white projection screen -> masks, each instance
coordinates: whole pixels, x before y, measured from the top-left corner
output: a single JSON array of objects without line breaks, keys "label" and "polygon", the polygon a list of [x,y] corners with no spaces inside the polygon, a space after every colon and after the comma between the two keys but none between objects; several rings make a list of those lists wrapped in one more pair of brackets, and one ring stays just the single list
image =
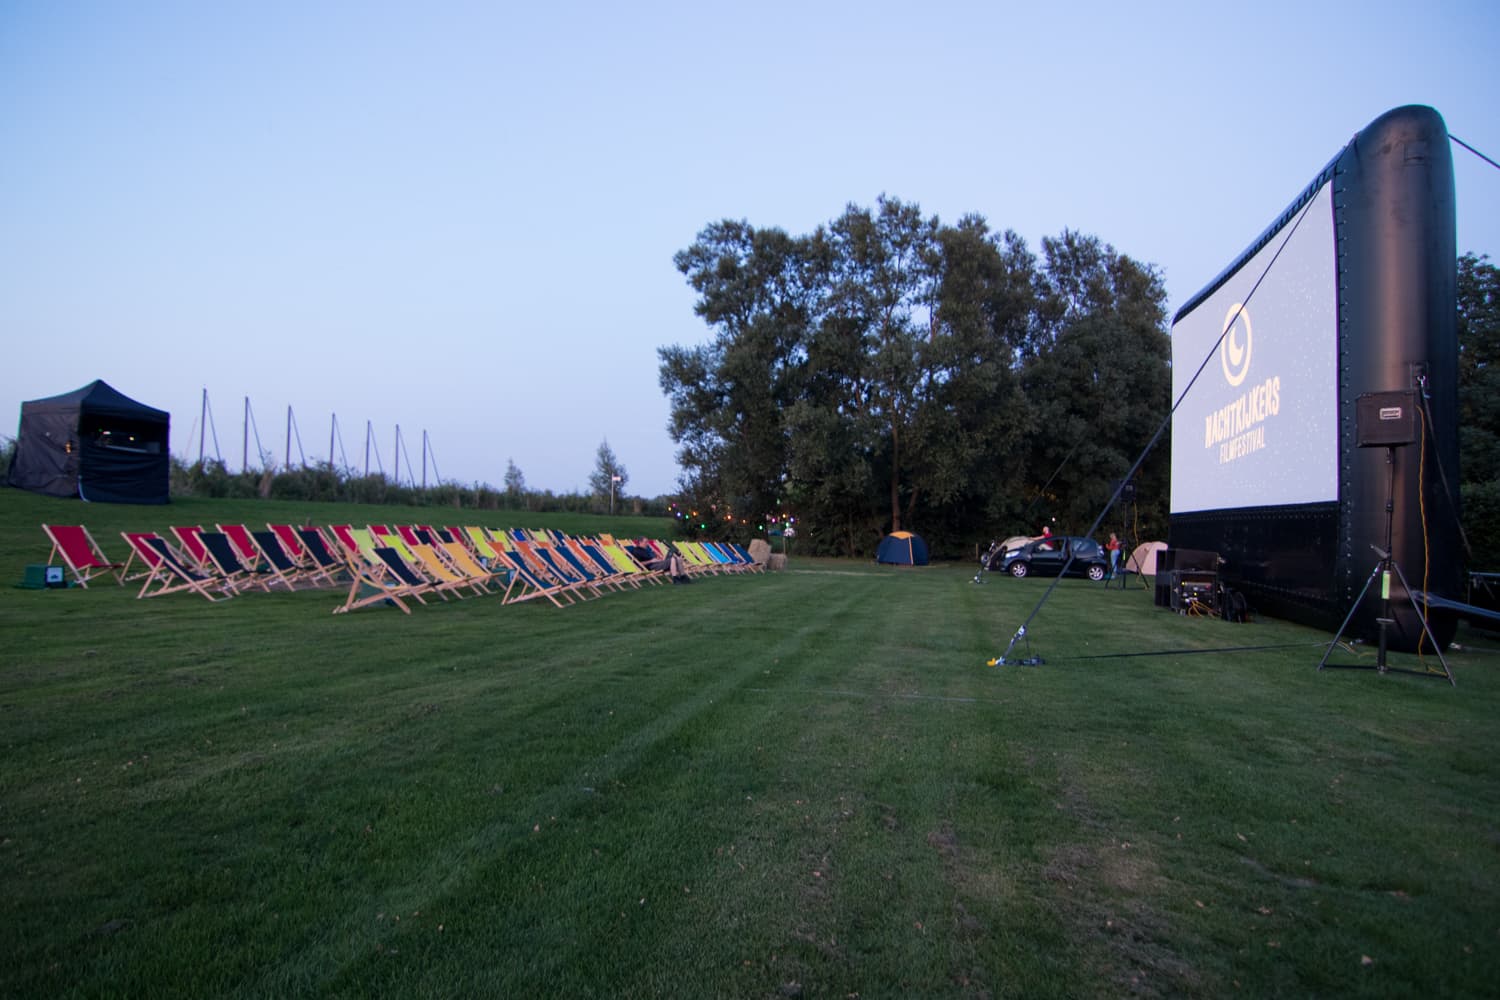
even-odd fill
[{"label": "white projection screen", "polygon": [[[1178,316],[1172,328],[1173,400],[1181,400],[1172,422],[1170,506],[1173,514],[1252,507],[1257,508],[1337,501],[1339,441],[1337,276],[1331,184],[1325,183],[1312,199],[1243,264],[1191,310]],[[1219,337],[1232,320],[1228,336]]]}]

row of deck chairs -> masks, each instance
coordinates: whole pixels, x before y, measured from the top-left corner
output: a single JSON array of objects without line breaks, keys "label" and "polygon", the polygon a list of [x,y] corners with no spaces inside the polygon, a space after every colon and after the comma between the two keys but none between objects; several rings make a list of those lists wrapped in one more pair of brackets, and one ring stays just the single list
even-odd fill
[{"label": "row of deck chairs", "polygon": [[121,532],[131,554],[124,563],[111,562],[84,526],[42,526],[53,545],[49,563],[60,558],[81,585],[107,574],[121,584],[141,580],[138,598],[188,591],[215,602],[252,590],[348,586],[345,600],[335,614],[375,604],[390,604],[409,614],[409,601],[500,593],[503,604],[542,598],[560,607],[607,593],[665,581],[673,569],[683,576],[763,570],[743,547],[719,543],[665,543],[648,539],[625,543],[608,536],[576,537],[545,531],[493,531],[477,527],[379,526],[332,525],[325,527],[268,524],[264,531],[224,523],[209,531],[199,526],[172,527],[173,541],[153,532]]}]

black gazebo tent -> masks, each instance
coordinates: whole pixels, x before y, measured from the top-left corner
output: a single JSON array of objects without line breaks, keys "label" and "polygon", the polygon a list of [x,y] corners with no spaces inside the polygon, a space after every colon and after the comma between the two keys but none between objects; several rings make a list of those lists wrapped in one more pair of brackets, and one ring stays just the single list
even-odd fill
[{"label": "black gazebo tent", "polygon": [[169,414],[130,399],[99,379],[75,392],[22,403],[16,449],[7,480],[11,486],[51,496],[64,497],[79,496],[88,501],[147,504],[169,503]]}]

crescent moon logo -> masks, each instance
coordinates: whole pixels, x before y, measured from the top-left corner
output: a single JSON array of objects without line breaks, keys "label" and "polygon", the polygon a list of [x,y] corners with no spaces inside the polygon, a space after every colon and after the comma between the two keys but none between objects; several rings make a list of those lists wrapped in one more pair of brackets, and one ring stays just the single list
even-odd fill
[{"label": "crescent moon logo", "polygon": [[1224,333],[1220,351],[1223,373],[1229,385],[1235,388],[1244,382],[1249,370],[1253,346],[1253,334],[1249,314],[1242,303],[1235,303],[1229,308],[1224,320]]}]

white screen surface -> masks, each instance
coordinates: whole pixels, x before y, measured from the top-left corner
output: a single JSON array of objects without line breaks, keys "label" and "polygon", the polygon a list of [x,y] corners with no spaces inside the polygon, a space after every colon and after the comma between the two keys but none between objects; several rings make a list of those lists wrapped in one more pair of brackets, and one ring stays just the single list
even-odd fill
[{"label": "white screen surface", "polygon": [[[1172,513],[1336,501],[1338,495],[1337,330],[1335,249],[1331,191],[1325,183],[1299,218],[1295,217],[1209,297],[1179,319],[1172,327],[1173,400],[1181,399],[1172,423],[1171,506]],[[1204,369],[1183,399],[1183,392],[1202,364]],[[1232,320],[1230,335],[1218,339]]]}]

